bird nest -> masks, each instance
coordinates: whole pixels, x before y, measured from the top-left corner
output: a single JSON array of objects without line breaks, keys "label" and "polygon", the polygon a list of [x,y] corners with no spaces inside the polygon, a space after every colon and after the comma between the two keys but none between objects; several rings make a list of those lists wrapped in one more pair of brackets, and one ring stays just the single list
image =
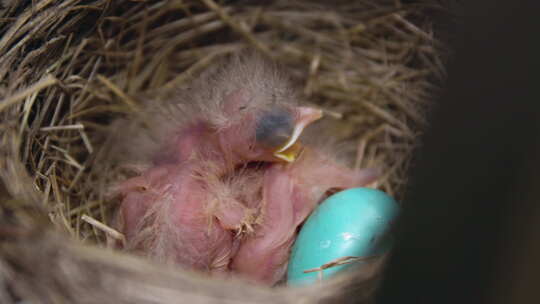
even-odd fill
[{"label": "bird nest", "polygon": [[54,0],[30,1],[10,0],[0,10],[0,173],[2,180],[0,212],[4,224],[0,225],[0,302],[7,303],[28,299],[38,302],[63,302],[165,303],[183,301],[197,303],[230,302],[255,302],[266,303],[347,299],[351,292],[363,296],[371,293],[371,286],[354,284],[361,279],[354,275],[335,280],[315,292],[301,289],[254,287],[246,291],[241,282],[209,280],[196,274],[166,269],[136,258],[105,250],[107,237],[122,238],[108,226],[118,203],[107,197],[108,187],[121,173],[103,152],[112,121],[127,116],[139,107],[139,96],[183,85],[222,57],[250,48],[283,65],[302,90],[304,98],[324,111],[333,135],[356,161],[356,167],[379,167],[383,173],[376,186],[399,199],[403,196],[412,150],[425,125],[424,114],[433,92],[433,81],[443,76],[439,46],[423,13],[430,8],[424,5],[408,5],[393,1],[221,1],[208,0],[160,1]]}]

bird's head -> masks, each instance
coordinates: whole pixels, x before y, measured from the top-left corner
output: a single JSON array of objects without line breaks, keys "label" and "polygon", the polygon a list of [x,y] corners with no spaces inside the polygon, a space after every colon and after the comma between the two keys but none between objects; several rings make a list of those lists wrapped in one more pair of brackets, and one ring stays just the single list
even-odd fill
[{"label": "bird's head", "polygon": [[264,112],[256,119],[254,147],[255,150],[259,149],[267,153],[271,153],[273,158],[289,162],[294,161],[302,149],[299,138],[303,131],[308,125],[322,117],[322,111],[317,109],[306,107],[294,107],[290,109],[275,108]]},{"label": "bird's head", "polygon": [[227,110],[229,117],[234,117],[233,123],[218,131],[222,148],[247,161],[261,161],[274,162],[278,161],[293,162],[302,150],[299,138],[305,128],[310,124],[322,117],[322,111],[316,108],[297,106],[291,103],[285,103],[267,104],[263,106],[252,106],[252,103],[243,103],[237,101],[248,98],[241,92],[233,95],[233,102],[228,104]]}]

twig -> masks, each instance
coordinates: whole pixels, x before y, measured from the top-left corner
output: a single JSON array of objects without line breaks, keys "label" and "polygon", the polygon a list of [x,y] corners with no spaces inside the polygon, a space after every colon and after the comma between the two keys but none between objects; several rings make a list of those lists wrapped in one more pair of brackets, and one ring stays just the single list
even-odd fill
[{"label": "twig", "polygon": [[79,124],[68,125],[58,126],[54,126],[44,127],[40,128],[40,131],[46,132],[51,131],[70,130],[84,130],[84,125],[79,123]]},{"label": "twig", "polygon": [[134,110],[138,109],[138,106],[136,101],[134,100],[129,96],[122,90],[106,78],[100,75],[97,75],[98,80],[101,82],[120,98],[120,100],[127,104],[132,110]]},{"label": "twig", "polygon": [[227,12],[216,3],[212,0],[201,0],[206,6],[217,13],[220,18],[234,30],[240,34],[249,42],[260,51],[270,58],[272,57],[271,53],[267,46],[262,43],[256,39],[250,31],[245,28],[247,27],[242,24],[237,23]]},{"label": "twig", "polygon": [[0,101],[0,112],[4,111],[5,109],[22,100],[28,96],[43,89],[58,83],[58,80],[53,76],[49,74],[45,78],[33,85],[27,88],[16,94],[6,98]]},{"label": "twig", "polygon": [[81,219],[89,224],[102,231],[112,238],[121,242],[124,247],[126,241],[125,236],[125,235],[114,229],[91,217],[85,214],[81,216]]},{"label": "twig", "polygon": [[338,266],[360,261],[368,261],[373,259],[379,257],[378,255],[374,256],[362,257],[351,256],[347,256],[335,259],[319,267],[306,270],[303,271],[303,273],[322,272],[323,270]]}]

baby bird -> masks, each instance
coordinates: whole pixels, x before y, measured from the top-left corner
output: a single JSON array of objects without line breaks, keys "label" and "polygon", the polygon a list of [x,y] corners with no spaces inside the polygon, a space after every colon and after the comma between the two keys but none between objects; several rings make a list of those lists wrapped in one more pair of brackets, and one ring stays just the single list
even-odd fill
[{"label": "baby bird", "polygon": [[212,274],[236,275],[252,281],[272,286],[282,280],[297,229],[330,190],[362,186],[378,178],[373,170],[354,171],[338,164],[335,159],[314,147],[302,145],[300,137],[304,129],[323,115],[319,109],[299,105],[295,90],[279,68],[254,53],[237,55],[203,74],[188,87],[176,90],[162,101],[148,102],[143,119],[147,128],[131,127],[135,132],[128,146],[137,148],[139,169],[138,175],[120,183],[115,190],[122,200],[115,224],[126,236],[125,248],[164,262],[170,262]]}]

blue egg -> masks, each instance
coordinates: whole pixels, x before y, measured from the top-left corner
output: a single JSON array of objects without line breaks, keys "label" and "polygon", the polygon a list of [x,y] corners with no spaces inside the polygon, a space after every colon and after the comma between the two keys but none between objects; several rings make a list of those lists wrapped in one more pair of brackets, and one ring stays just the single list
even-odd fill
[{"label": "blue egg", "polygon": [[[291,286],[298,286],[310,284],[319,281],[318,272],[304,273],[305,270],[316,268],[335,260],[346,256],[367,257],[381,254],[387,251],[391,245],[391,240],[387,234],[391,223],[398,215],[399,207],[395,200],[382,191],[369,188],[353,188],[336,193],[325,200],[308,218],[301,229],[292,249],[287,275],[287,284]],[[351,266],[363,262],[357,262],[351,264],[336,266],[323,270],[323,278],[327,278]]]}]

